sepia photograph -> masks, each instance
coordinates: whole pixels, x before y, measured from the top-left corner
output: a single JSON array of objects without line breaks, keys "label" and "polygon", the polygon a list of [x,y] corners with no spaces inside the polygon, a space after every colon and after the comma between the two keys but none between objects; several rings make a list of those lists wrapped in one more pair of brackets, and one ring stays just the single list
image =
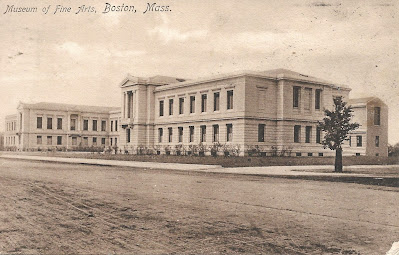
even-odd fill
[{"label": "sepia photograph", "polygon": [[399,255],[399,3],[395,0],[166,0],[150,2],[143,0],[116,0],[111,2],[94,0],[2,0],[0,7],[0,254],[359,254]]}]

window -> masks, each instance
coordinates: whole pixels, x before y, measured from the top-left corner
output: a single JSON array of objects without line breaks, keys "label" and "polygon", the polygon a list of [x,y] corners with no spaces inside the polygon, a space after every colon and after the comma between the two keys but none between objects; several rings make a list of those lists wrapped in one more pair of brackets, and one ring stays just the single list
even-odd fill
[{"label": "window", "polygon": [[184,98],[179,98],[179,114],[184,114]]},{"label": "window", "polygon": [[300,138],[301,126],[299,125],[295,125],[294,128],[294,142],[296,143],[300,143]]},{"label": "window", "polygon": [[110,138],[110,144],[112,147],[113,143],[113,138]]},{"label": "window", "polygon": [[49,117],[47,119],[47,129],[52,129],[52,119],[53,118]]},{"label": "window", "polygon": [[117,146],[118,142],[118,138],[115,138],[114,140],[115,142],[115,146]]},{"label": "window", "polygon": [[233,139],[233,128],[232,124],[226,124],[226,130],[227,128],[226,136],[226,140],[227,142],[231,142]]},{"label": "window", "polygon": [[206,127],[205,125],[201,125],[200,128],[201,135],[200,140],[202,142],[206,142]]},{"label": "window", "polygon": [[47,145],[52,145],[52,136],[47,136]]},{"label": "window", "polygon": [[162,100],[160,101],[159,102],[159,116],[164,116],[164,101]]},{"label": "window", "polygon": [[37,144],[40,145],[42,144],[42,136],[37,136]]},{"label": "window", "polygon": [[348,142],[349,140],[349,145],[351,148],[352,144],[352,136],[349,136]]},{"label": "window", "polygon": [[101,122],[101,131],[106,131],[106,122],[107,121],[103,120]]},{"label": "window", "polygon": [[57,145],[62,145],[62,136],[57,136]]},{"label": "window", "polygon": [[173,131],[172,127],[169,127],[168,130],[168,142],[171,143],[172,141],[173,135]]},{"label": "window", "polygon": [[173,99],[169,99],[169,115],[173,115]]},{"label": "window", "polygon": [[311,143],[311,139],[312,127],[310,126],[306,126],[306,132],[305,143]]},{"label": "window", "polygon": [[62,118],[57,118],[57,129],[60,130],[62,129]]},{"label": "window", "polygon": [[362,147],[362,136],[356,136],[356,139],[357,147]]},{"label": "window", "polygon": [[128,127],[126,130],[126,142],[129,143],[130,143],[131,139],[131,132],[129,131],[131,131]]},{"label": "window", "polygon": [[227,110],[232,109],[233,109],[233,90],[229,90],[228,92],[227,90]]},{"label": "window", "polygon": [[207,94],[202,94],[201,97],[201,112],[206,112],[207,110]]},{"label": "window", "polygon": [[312,95],[312,89],[310,88],[305,88],[304,99],[304,108],[305,110],[309,110],[311,109]]},{"label": "window", "polygon": [[374,107],[374,125],[380,125],[380,116],[381,108],[379,107]]},{"label": "window", "polygon": [[178,127],[178,138],[179,136],[178,141],[179,143],[183,142],[183,127]]},{"label": "window", "polygon": [[97,131],[97,120],[93,120],[92,123],[93,127],[92,125],[92,130],[95,131]]},{"label": "window", "polygon": [[316,110],[320,110],[321,106],[321,91],[323,90],[319,89],[316,89],[315,92],[315,108]]},{"label": "window", "polygon": [[72,145],[75,146],[77,145],[77,137],[72,137]]},{"label": "window", "polygon": [[190,126],[189,129],[189,142],[194,142],[194,126]]},{"label": "window", "polygon": [[94,146],[98,145],[97,144],[97,137],[93,137],[92,140],[93,147]]},{"label": "window", "polygon": [[101,138],[101,144],[104,145],[105,145],[106,141],[106,138]]},{"label": "window", "polygon": [[190,96],[190,113],[194,113],[195,111],[195,96]]},{"label": "window", "polygon": [[214,95],[214,111],[219,111],[220,101],[220,92],[215,92]]},{"label": "window", "polygon": [[164,129],[160,128],[158,130],[158,142],[161,143],[162,143],[163,137],[163,130]]},{"label": "window", "polygon": [[115,131],[118,131],[118,120],[115,120]]},{"label": "window", "polygon": [[258,127],[258,142],[264,142],[265,140],[265,124],[259,124]]},{"label": "window", "polygon": [[300,99],[300,95],[301,87],[294,86],[293,89],[293,106],[294,108],[298,108],[299,107]]},{"label": "window", "polygon": [[219,142],[219,125],[213,125],[213,142]]},{"label": "window", "polygon": [[42,117],[37,117],[37,129],[42,129]]},{"label": "window", "polygon": [[111,128],[111,132],[113,132],[114,129],[113,124],[114,126],[114,121],[111,121],[111,126],[110,124]]},{"label": "window", "polygon": [[76,119],[71,119],[70,126],[70,130],[72,131],[76,130]]},{"label": "window", "polygon": [[320,127],[317,127],[316,132],[316,143],[320,144],[321,142],[321,131],[322,131]]},{"label": "window", "polygon": [[380,138],[381,137],[377,136],[375,138],[375,147],[379,147],[380,142]]},{"label": "window", "polygon": [[84,120],[83,125],[83,130],[87,131],[88,129],[88,120]]},{"label": "window", "polygon": [[88,137],[83,137],[83,146],[88,146]]}]

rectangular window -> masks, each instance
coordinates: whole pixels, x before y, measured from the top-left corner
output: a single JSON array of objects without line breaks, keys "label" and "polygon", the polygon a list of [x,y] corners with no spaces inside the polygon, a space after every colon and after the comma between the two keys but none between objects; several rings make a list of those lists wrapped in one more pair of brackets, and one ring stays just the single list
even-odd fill
[{"label": "rectangular window", "polygon": [[37,117],[37,129],[42,129],[42,117]]},{"label": "rectangular window", "polygon": [[52,136],[47,136],[47,145],[52,145]]},{"label": "rectangular window", "polygon": [[294,108],[298,108],[300,104],[299,105],[300,101],[300,97],[301,87],[295,86],[293,88],[293,106]]},{"label": "rectangular window", "polygon": [[379,147],[380,142],[380,138],[381,137],[377,136],[375,138],[375,147]]},{"label": "rectangular window", "polygon": [[169,127],[168,130],[168,142],[171,143],[172,141],[173,135],[173,131],[172,127]]},{"label": "rectangular window", "polygon": [[301,126],[299,125],[295,125],[294,128],[294,142],[296,143],[300,143],[300,138]]},{"label": "rectangular window", "polygon": [[213,125],[213,142],[219,142],[219,125]]},{"label": "rectangular window", "polygon": [[214,111],[219,111],[220,107],[219,109],[220,105],[220,92],[215,92],[214,95]]},{"label": "rectangular window", "polygon": [[88,144],[88,137],[83,137],[83,146],[86,146],[87,148]]},{"label": "rectangular window", "polygon": [[264,142],[265,140],[265,124],[259,124],[258,127],[258,142]]},{"label": "rectangular window", "polygon": [[49,117],[47,119],[47,129],[52,129],[52,119],[53,118]]},{"label": "rectangular window", "polygon": [[315,92],[315,108],[316,110],[320,110],[321,106],[321,91],[323,90],[319,89],[316,89]]},{"label": "rectangular window", "polygon": [[316,143],[320,144],[321,142],[321,131],[322,131],[320,127],[317,127],[316,132]]},{"label": "rectangular window", "polygon": [[105,145],[106,141],[106,138],[101,138],[101,144],[104,145]]},{"label": "rectangular window", "polygon": [[93,137],[92,140],[92,142],[93,146],[97,146],[97,137]]},{"label": "rectangular window", "polygon": [[179,114],[184,114],[184,98],[179,98]]},{"label": "rectangular window", "polygon": [[310,88],[305,88],[304,99],[304,108],[305,110],[309,110],[311,109],[312,95],[312,89]]},{"label": "rectangular window", "polygon": [[115,138],[115,146],[117,146],[118,142],[118,138]]},{"label": "rectangular window", "polygon": [[374,107],[374,125],[380,125],[380,118],[381,108],[379,107]]},{"label": "rectangular window", "polygon": [[229,90],[228,92],[227,90],[227,110],[232,109],[233,109],[233,90]]},{"label": "rectangular window", "polygon": [[207,110],[207,94],[202,94],[201,97],[201,112],[206,112]]},{"label": "rectangular window", "polygon": [[194,142],[194,126],[190,126],[189,129],[189,142]]},{"label": "rectangular window", "polygon": [[231,142],[233,139],[233,125],[231,124],[226,124],[226,140],[227,142]]},{"label": "rectangular window", "polygon": [[40,145],[42,144],[42,136],[37,136],[37,144]]},{"label": "rectangular window", "polygon": [[169,99],[169,115],[173,115],[173,99]]},{"label": "rectangular window", "polygon": [[190,113],[194,113],[195,111],[195,96],[190,96]]},{"label": "rectangular window", "polygon": [[72,131],[76,130],[76,119],[71,119],[70,122],[71,120],[70,127],[71,131]]},{"label": "rectangular window", "polygon": [[200,128],[201,135],[200,139],[201,137],[200,141],[202,142],[206,142],[206,127],[205,125],[201,125]]},{"label": "rectangular window", "polygon": [[57,136],[57,145],[62,145],[62,136]]},{"label": "rectangular window", "polygon": [[178,140],[179,138],[178,142],[181,143],[183,142],[183,127],[178,127],[178,138],[179,136]]},{"label": "rectangular window", "polygon": [[83,123],[83,130],[88,131],[88,122],[89,124],[88,120],[84,120]]},{"label": "rectangular window", "polygon": [[158,130],[158,142],[161,143],[162,143],[163,137],[163,130],[164,129],[160,128]]},{"label": "rectangular window", "polygon": [[126,139],[127,143],[130,143],[131,139],[131,132],[129,131],[131,131],[128,127],[126,130]]},{"label": "rectangular window", "polygon": [[106,122],[107,121],[103,120],[101,122],[101,131],[106,131]]},{"label": "rectangular window", "polygon": [[114,126],[114,121],[111,121],[111,124],[110,127],[112,133],[114,129],[113,124]]},{"label": "rectangular window", "polygon": [[97,123],[98,125],[97,120],[93,120],[92,123],[93,127],[92,125],[92,130],[95,131],[97,131],[97,127],[98,129],[97,125]]},{"label": "rectangular window", "polygon": [[357,147],[362,147],[362,136],[356,136],[356,141]]},{"label": "rectangular window", "polygon": [[164,101],[162,100],[160,101],[159,102],[159,116],[164,116]]},{"label": "rectangular window", "polygon": [[306,132],[305,143],[311,143],[311,139],[312,127],[310,126],[306,126]]},{"label": "rectangular window", "polygon": [[115,131],[118,131],[118,120],[115,120]]},{"label": "rectangular window", "polygon": [[352,145],[352,136],[349,136],[349,140],[348,138],[349,143],[349,147],[353,146]]},{"label": "rectangular window", "polygon": [[62,129],[62,118],[57,118],[57,129],[60,130]]},{"label": "rectangular window", "polygon": [[112,147],[113,143],[113,138],[110,138],[110,144]]},{"label": "rectangular window", "polygon": [[75,146],[77,145],[77,137],[72,137],[72,145]]}]

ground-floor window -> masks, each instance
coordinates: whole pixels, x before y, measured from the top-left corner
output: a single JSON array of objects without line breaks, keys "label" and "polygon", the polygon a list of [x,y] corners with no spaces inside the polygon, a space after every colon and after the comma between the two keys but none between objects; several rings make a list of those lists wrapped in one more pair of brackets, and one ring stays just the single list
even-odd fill
[{"label": "ground-floor window", "polygon": [[173,134],[173,130],[170,126],[168,129],[168,142],[171,143],[172,142]]},{"label": "ground-floor window", "polygon": [[294,142],[296,143],[300,143],[300,138],[301,126],[299,125],[295,125],[294,128]]},{"label": "ground-floor window", "polygon": [[88,146],[88,137],[83,137],[83,146]]},{"label": "ground-floor window", "polygon": [[57,145],[62,145],[62,136],[57,136]]},{"label": "ground-floor window", "polygon": [[190,126],[189,129],[189,133],[190,131],[189,136],[189,142],[194,142],[194,126]]},{"label": "ground-floor window", "polygon": [[311,142],[311,138],[312,128],[311,126],[306,126],[306,134],[305,141],[306,143],[310,143]]},{"label": "ground-floor window", "polygon": [[264,142],[265,140],[265,124],[259,124],[258,127],[258,142]]},{"label": "ground-floor window", "polygon": [[183,142],[183,127],[178,127],[178,137],[179,135],[178,141],[179,143]]},{"label": "ground-floor window", "polygon": [[52,145],[52,136],[47,136],[47,145]]},{"label": "ground-floor window", "polygon": [[201,133],[201,137],[200,141],[202,142],[206,142],[206,127],[207,126],[203,125],[200,127]]},{"label": "ground-floor window", "polygon": [[356,136],[357,146],[358,147],[362,147],[362,136]]},{"label": "ground-floor window", "polygon": [[37,136],[37,144],[40,145],[42,144],[42,136]]},{"label": "ground-floor window", "polygon": [[77,145],[77,137],[72,137],[72,145],[75,146]]},{"label": "ground-floor window", "polygon": [[160,128],[158,130],[158,142],[161,143],[162,143],[163,137],[163,130],[164,129]]},{"label": "ground-floor window", "polygon": [[381,137],[377,136],[375,138],[375,146],[378,147],[379,147],[380,142],[380,138]]},{"label": "ground-floor window", "polygon": [[104,145],[105,145],[106,141],[106,139],[105,138],[101,138],[101,144]]},{"label": "ground-floor window", "polygon": [[227,142],[231,142],[233,139],[233,125],[231,124],[226,124],[226,130],[227,128],[226,132],[227,130],[226,140]]},{"label": "ground-floor window", "polygon": [[219,142],[219,125],[213,125],[213,142]]},{"label": "ground-floor window", "polygon": [[97,144],[97,137],[93,137],[92,140],[93,146],[96,146]]}]

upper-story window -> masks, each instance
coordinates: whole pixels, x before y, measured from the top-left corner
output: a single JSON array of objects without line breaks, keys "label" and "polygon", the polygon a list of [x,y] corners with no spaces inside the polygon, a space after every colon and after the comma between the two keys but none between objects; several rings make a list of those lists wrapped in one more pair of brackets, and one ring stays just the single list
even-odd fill
[{"label": "upper-story window", "polygon": [[60,130],[62,129],[62,118],[57,118],[57,129]]},{"label": "upper-story window", "polygon": [[97,124],[97,120],[93,120],[92,123],[92,129],[93,131],[97,131],[98,127],[97,126],[98,122]]},{"label": "upper-story window", "polygon": [[201,112],[206,112],[207,110],[207,94],[202,94],[201,97]]},{"label": "upper-story window", "polygon": [[164,116],[164,102],[165,101],[161,100],[159,102],[159,116]]},{"label": "upper-story window", "polygon": [[184,114],[184,98],[179,98],[179,114]]},{"label": "upper-story window", "polygon": [[305,88],[304,93],[304,108],[305,110],[309,110],[311,109],[312,97],[312,89],[310,88]]},{"label": "upper-story window", "polygon": [[227,90],[227,110],[232,109],[233,109],[233,90],[229,90],[228,92]]},{"label": "upper-story window", "polygon": [[47,119],[47,129],[52,129],[52,119],[53,118],[49,117]]},{"label": "upper-story window", "polygon": [[114,121],[111,121],[110,128],[111,128],[110,131],[113,132],[114,128]]},{"label": "upper-story window", "polygon": [[195,96],[190,96],[190,113],[195,113]]},{"label": "upper-story window", "polygon": [[72,131],[76,130],[76,119],[72,118],[71,117],[70,124],[70,130]]},{"label": "upper-story window", "polygon": [[173,105],[174,101],[173,99],[169,99],[169,115],[173,115],[173,107],[174,103]]},{"label": "upper-story window", "polygon": [[315,108],[316,110],[320,110],[321,106],[321,94],[322,90],[320,89],[316,89],[315,92]]},{"label": "upper-story window", "polygon": [[380,120],[381,108],[379,107],[374,107],[374,125],[380,125]]},{"label": "upper-story window", "polygon": [[87,119],[83,121],[83,130],[88,131],[88,127],[89,123],[88,125],[89,121]]},{"label": "upper-story window", "polygon": [[101,131],[106,131],[106,122],[107,121],[103,120],[101,122]]},{"label": "upper-story window", "polygon": [[215,92],[214,95],[214,111],[219,111],[220,107],[220,92]]},{"label": "upper-story window", "polygon": [[293,107],[295,108],[299,108],[300,104],[300,97],[301,87],[295,86],[293,88]]},{"label": "upper-story window", "polygon": [[115,120],[115,131],[118,131],[118,120]]}]

